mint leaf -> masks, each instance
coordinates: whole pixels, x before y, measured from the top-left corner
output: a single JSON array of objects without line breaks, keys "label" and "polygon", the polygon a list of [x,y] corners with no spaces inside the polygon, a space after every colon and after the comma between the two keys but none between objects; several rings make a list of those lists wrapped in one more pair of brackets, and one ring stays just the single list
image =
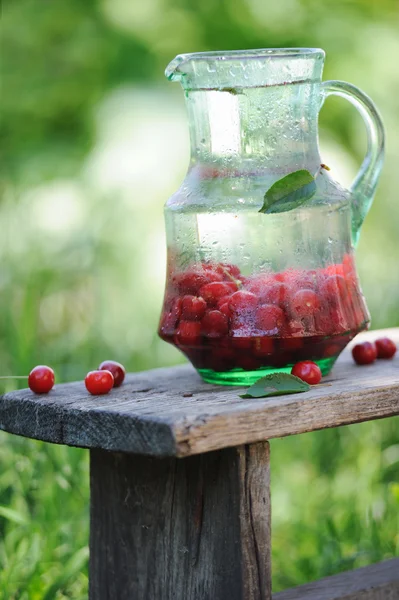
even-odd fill
[{"label": "mint leaf", "polygon": [[302,205],[314,195],[316,191],[315,179],[308,170],[299,170],[287,175],[273,184],[265,194],[264,199],[264,203],[259,212],[268,214],[279,213],[295,209]]},{"label": "mint leaf", "polygon": [[275,372],[261,378],[250,387],[245,394],[240,395],[241,398],[260,398],[305,392],[310,389],[310,385],[293,375],[286,373]]}]

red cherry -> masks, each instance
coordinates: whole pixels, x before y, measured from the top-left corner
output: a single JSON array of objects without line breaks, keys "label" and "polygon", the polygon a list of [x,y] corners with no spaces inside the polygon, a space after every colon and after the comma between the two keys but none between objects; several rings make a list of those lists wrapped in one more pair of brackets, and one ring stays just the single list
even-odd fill
[{"label": "red cherry", "polygon": [[94,371],[90,371],[86,376],[85,381],[85,385],[89,393],[93,395],[101,395],[106,394],[113,388],[114,384],[114,378],[111,372],[107,370],[98,370]]},{"label": "red cherry", "polygon": [[221,274],[225,277],[225,279],[231,280],[231,276],[235,279],[240,279],[240,269],[235,265],[224,263],[222,263],[217,266],[216,271],[217,272]]},{"label": "red cherry", "polygon": [[207,306],[205,301],[202,297],[198,297],[191,295],[187,295],[182,298],[181,308],[182,318],[186,320],[201,320],[205,313]]},{"label": "red cherry", "polygon": [[171,280],[181,294],[196,294],[199,289],[203,285],[208,282],[206,275],[207,274],[203,272],[189,271],[180,273],[176,273]]},{"label": "red cherry", "polygon": [[264,274],[254,277],[250,278],[247,285],[247,290],[260,297],[265,293],[270,286],[277,282],[269,275]]},{"label": "red cherry", "polygon": [[237,285],[232,282],[213,282],[205,285],[200,289],[200,296],[206,301],[208,305],[212,306],[216,306],[219,300],[225,296],[229,296],[237,289]]},{"label": "red cherry", "polygon": [[296,274],[295,280],[295,284],[297,288],[305,289],[310,290],[308,289],[314,290],[317,286],[318,282],[317,277],[317,272],[313,270],[308,271],[301,271]]},{"label": "red cherry", "polygon": [[181,314],[181,305],[182,301],[181,298],[174,298],[169,305],[171,307],[170,310],[166,310],[161,316],[160,329],[160,333],[166,335],[170,335],[174,333],[176,326]]},{"label": "red cherry", "polygon": [[188,271],[175,274],[172,280],[174,284],[178,289],[181,294],[191,294],[196,295],[202,286],[210,282],[222,281],[223,277],[219,274],[212,271],[196,270]]},{"label": "red cherry", "polygon": [[208,282],[217,281],[223,281],[230,282],[235,280],[239,278],[240,272],[237,266],[220,263],[202,263],[202,267],[206,272],[210,272],[217,275],[217,279],[213,278],[209,279]]},{"label": "red cherry", "polygon": [[114,379],[114,383],[113,387],[119,387],[123,382],[125,378],[126,371],[124,367],[121,363],[112,360],[108,360],[102,362],[99,366],[99,370],[106,370],[112,373]]},{"label": "red cherry", "polygon": [[377,358],[382,359],[388,359],[392,358],[395,354],[397,349],[396,344],[390,339],[385,337],[385,338],[376,339],[375,343],[377,351]]},{"label": "red cherry", "polygon": [[292,367],[291,374],[299,378],[307,383],[311,385],[315,385],[321,382],[322,375],[321,370],[317,364],[311,361],[302,361],[297,363]]},{"label": "red cherry", "polygon": [[365,322],[368,322],[370,318],[365,304],[364,298],[359,287],[355,284],[350,282],[349,285],[350,305],[347,306],[350,312],[350,320],[352,329],[357,329],[361,327]]},{"label": "red cherry", "polygon": [[350,329],[350,325],[349,325],[347,317],[343,309],[348,308],[345,306],[343,307],[335,307],[337,308],[332,307],[329,312],[331,321],[331,331],[334,333],[341,333]]},{"label": "red cherry", "polygon": [[347,296],[348,290],[347,283],[342,275],[331,275],[323,282],[321,287],[321,291],[328,299],[328,301],[336,303],[343,300]]},{"label": "red cherry", "polygon": [[347,305],[330,305],[325,302],[320,310],[316,311],[311,325],[317,334],[322,335],[328,335],[342,333],[350,329],[350,327],[346,313]]},{"label": "red cherry", "polygon": [[219,311],[226,315],[227,318],[230,318],[231,314],[231,313],[228,302],[224,302],[224,303],[218,306]]},{"label": "red cherry", "polygon": [[28,383],[29,387],[34,393],[39,394],[44,394],[50,392],[54,385],[55,379],[54,371],[50,367],[42,365],[34,367],[30,373],[28,379]]},{"label": "red cherry", "polygon": [[257,305],[259,301],[258,297],[254,294],[245,290],[241,290],[234,293],[230,296],[229,301],[229,307],[232,312],[238,314],[242,313],[251,312]]},{"label": "red cherry", "polygon": [[220,309],[220,307],[227,302],[228,304],[229,299],[231,294],[224,296],[219,299],[217,303],[217,307],[219,311]]},{"label": "red cherry", "polygon": [[208,337],[215,338],[221,337],[228,333],[228,320],[227,316],[220,311],[216,310],[211,310],[207,312],[202,320],[202,333]]},{"label": "red cherry", "polygon": [[196,321],[189,321],[181,320],[179,324],[178,328],[176,332],[176,338],[177,344],[191,346],[196,345],[200,342],[201,328],[201,323]]},{"label": "red cherry", "polygon": [[329,335],[337,332],[341,329],[339,315],[338,310],[333,318],[331,314],[332,310],[327,304],[322,310],[315,313],[313,321],[310,325],[315,331],[319,335]]},{"label": "red cherry", "polygon": [[298,337],[302,338],[305,334],[305,328],[303,322],[299,319],[294,319],[289,321],[287,325],[287,332],[286,330],[287,337],[291,338],[294,337]]},{"label": "red cherry", "polygon": [[352,354],[355,361],[358,365],[364,365],[373,363],[377,357],[377,349],[375,344],[370,342],[364,342],[354,346],[352,350]]},{"label": "red cherry", "polygon": [[280,305],[284,304],[287,300],[289,295],[289,288],[286,284],[277,282],[268,288],[260,297],[262,302],[268,304],[275,304]]},{"label": "red cherry", "polygon": [[217,269],[217,265],[213,263],[209,263],[203,262],[201,265],[202,269],[206,271],[216,271]]},{"label": "red cherry", "polygon": [[344,269],[342,264],[334,264],[327,267],[326,266],[325,272],[329,275],[338,275],[343,276],[344,274]]},{"label": "red cherry", "polygon": [[259,307],[256,313],[256,326],[261,330],[273,334],[277,334],[282,328],[284,324],[285,318],[283,310],[277,306],[269,304]]},{"label": "red cherry", "polygon": [[282,281],[291,285],[294,285],[296,281],[304,271],[292,268],[290,268],[285,271],[284,276]]},{"label": "red cherry", "polygon": [[299,318],[306,317],[313,315],[315,311],[319,309],[321,305],[320,298],[313,290],[307,289],[302,289],[296,292],[291,302],[291,306],[293,311]]},{"label": "red cherry", "polygon": [[342,269],[343,269],[343,273],[346,279],[349,279],[356,280],[356,271],[354,259],[353,255],[345,254],[343,258]]},{"label": "red cherry", "polygon": [[284,282],[286,277],[286,274],[284,273],[275,273],[273,276],[274,280],[277,282]]}]

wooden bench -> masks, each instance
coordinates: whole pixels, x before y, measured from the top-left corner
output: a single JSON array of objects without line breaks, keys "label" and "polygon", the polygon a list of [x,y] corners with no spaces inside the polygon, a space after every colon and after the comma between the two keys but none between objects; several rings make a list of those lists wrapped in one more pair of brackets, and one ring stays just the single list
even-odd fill
[{"label": "wooden bench", "polygon": [[[224,388],[203,383],[190,365],[128,375],[126,384],[106,396],[90,397],[81,382],[59,385],[47,396],[36,396],[27,389],[9,393],[0,398],[0,428],[8,432],[54,443],[90,448],[91,463],[90,600],[271,600],[271,560],[269,439],[353,423],[399,415],[399,358],[365,367],[355,367],[347,349],[328,378],[308,393],[262,399],[240,399],[240,388]],[[399,600],[399,558],[378,564],[348,572],[273,595],[274,600]],[[399,329],[384,332],[399,341]]]}]

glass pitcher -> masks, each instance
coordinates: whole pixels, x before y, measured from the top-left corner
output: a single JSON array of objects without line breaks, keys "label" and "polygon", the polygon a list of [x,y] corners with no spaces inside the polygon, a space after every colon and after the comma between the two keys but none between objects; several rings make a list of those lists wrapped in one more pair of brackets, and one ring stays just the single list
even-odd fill
[{"label": "glass pitcher", "polygon": [[[191,143],[191,157],[187,174],[180,188],[166,203],[165,212],[168,251],[166,288],[158,335],[182,351],[206,382],[233,385],[250,384],[271,371],[290,371],[292,365],[301,360],[314,360],[326,375],[342,350],[359,331],[367,329],[370,321],[354,263],[354,250],[363,221],[372,201],[383,160],[384,134],[381,119],[372,101],[356,87],[340,81],[321,81],[325,53],[320,49],[263,49],[242,51],[197,53],[177,56],[166,69],[167,78],[182,83],[188,111]],[[364,118],[368,137],[367,155],[350,190],[345,189],[334,180],[333,174],[320,158],[318,142],[318,115],[325,98],[332,94],[342,96],[356,106]]]}]

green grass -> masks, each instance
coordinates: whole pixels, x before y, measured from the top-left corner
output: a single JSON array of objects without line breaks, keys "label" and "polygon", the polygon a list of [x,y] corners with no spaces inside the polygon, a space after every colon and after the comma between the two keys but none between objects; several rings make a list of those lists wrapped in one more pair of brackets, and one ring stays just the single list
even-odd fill
[{"label": "green grass", "polygon": [[397,431],[399,418],[385,420],[307,434],[271,442],[273,529],[273,581],[276,591],[322,577],[382,560],[399,554],[399,448]]},{"label": "green grass", "polygon": [[69,598],[79,600],[87,599],[88,523],[88,506],[89,498],[87,453],[81,450],[41,443],[1,433],[0,441],[0,599],[5,600],[59,600]]}]

